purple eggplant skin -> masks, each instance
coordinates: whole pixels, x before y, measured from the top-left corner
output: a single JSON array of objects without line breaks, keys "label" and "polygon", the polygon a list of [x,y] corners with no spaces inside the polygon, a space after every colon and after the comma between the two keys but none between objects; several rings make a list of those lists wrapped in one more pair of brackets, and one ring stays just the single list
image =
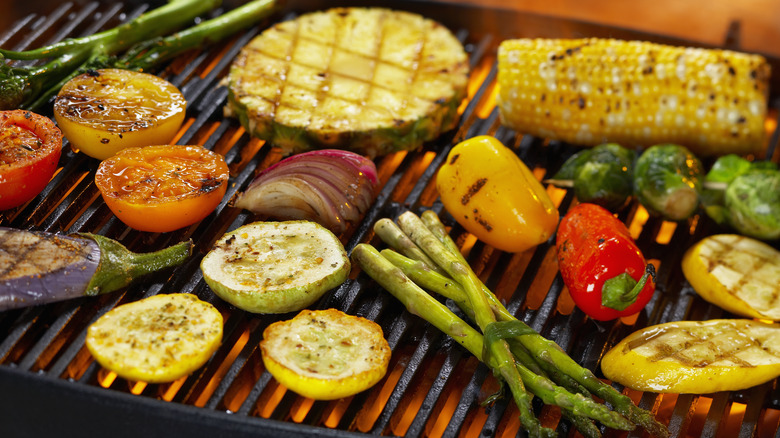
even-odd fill
[{"label": "purple eggplant skin", "polygon": [[182,263],[192,254],[192,241],[186,241],[155,252],[139,254],[128,250],[118,242],[102,236],[85,233],[71,236],[42,232],[27,231],[0,227],[0,311],[50,303],[85,296],[92,296],[114,291],[126,286],[140,276]]}]

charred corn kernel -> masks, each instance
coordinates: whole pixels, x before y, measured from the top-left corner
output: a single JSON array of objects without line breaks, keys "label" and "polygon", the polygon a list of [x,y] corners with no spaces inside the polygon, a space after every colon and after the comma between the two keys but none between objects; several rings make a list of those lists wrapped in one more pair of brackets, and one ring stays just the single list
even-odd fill
[{"label": "charred corn kernel", "polygon": [[685,145],[697,155],[708,156],[730,153],[745,154],[760,153],[765,145],[764,123],[767,110],[769,65],[762,56],[723,50],[676,47],[646,42],[594,39],[520,39],[503,41],[498,50],[498,106],[503,124],[519,132],[585,145],[615,142],[630,147],[642,147],[667,142]]},{"label": "charred corn kernel", "polygon": [[468,231],[487,244],[506,252],[520,252],[545,242],[555,232],[559,217],[558,210],[539,181],[513,151],[491,136],[479,136],[464,141],[453,147],[437,175],[436,184],[443,204],[449,213]]}]

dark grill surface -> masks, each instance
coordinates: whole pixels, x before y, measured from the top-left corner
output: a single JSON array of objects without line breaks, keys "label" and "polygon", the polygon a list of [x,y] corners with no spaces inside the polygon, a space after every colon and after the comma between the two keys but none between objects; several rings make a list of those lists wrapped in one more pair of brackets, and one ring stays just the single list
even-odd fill
[{"label": "dark grill surface", "polygon": [[[196,241],[196,256],[175,270],[149,277],[123,291],[107,295],[0,313],[0,437],[31,436],[93,436],[101,432],[117,436],[287,436],[302,435],[515,436],[520,428],[516,408],[504,399],[485,409],[479,404],[499,387],[487,368],[433,327],[403,309],[402,305],[357,269],[346,283],[325,296],[315,307],[338,309],[379,322],[394,352],[387,376],[376,386],[349,399],[317,403],[285,390],[264,370],[257,346],[266,325],[293,315],[254,315],[232,308],[214,296],[204,282],[198,266],[202,257],[222,233],[258,218],[228,205],[231,198],[248,184],[257,171],[281,159],[277,150],[248,136],[236,121],[221,116],[228,91],[218,83],[241,47],[269,23],[335,3],[289,2],[269,21],[207,51],[184,55],[158,73],[180,87],[190,105],[177,144],[201,144],[224,155],[231,169],[231,183],[224,201],[201,223],[167,234],[141,233],[125,227],[105,206],[92,180],[98,161],[65,149],[58,172],[43,193],[26,206],[0,214],[1,226],[50,231],[98,233],[117,239],[135,251],[151,251],[191,237]],[[659,260],[658,293],[641,314],[629,320],[597,324],[573,306],[557,271],[554,248],[548,243],[521,254],[504,254],[473,240],[438,204],[432,178],[454,142],[479,134],[495,135],[541,175],[553,174],[575,149],[570,145],[522,135],[501,127],[492,98],[496,72],[495,47],[503,38],[527,36],[610,36],[682,43],[671,39],[538,16],[459,6],[432,5],[422,2],[374,3],[413,10],[445,23],[467,45],[473,72],[459,128],[415,153],[400,153],[376,160],[382,187],[375,204],[361,223],[340,236],[349,250],[359,242],[379,243],[370,228],[377,219],[430,208],[440,213],[477,272],[518,317],[563,347],[577,362],[599,373],[599,358],[608,348],[639,327],[673,320],[730,317],[727,313],[701,300],[686,282],[679,267],[684,249],[717,229],[703,216],[678,225],[650,217],[636,204],[620,215],[639,235],[638,243],[648,259]],[[162,385],[128,382],[102,369],[84,347],[86,328],[113,307],[157,293],[190,292],[217,306],[225,316],[224,343],[207,364],[188,378]],[[776,381],[740,392],[703,395],[659,395],[625,390],[641,407],[653,410],[675,436],[780,436],[780,390]],[[35,47],[70,36],[86,35],[139,15],[155,4],[65,3],[18,19],[0,34],[0,47],[17,49]],[[537,404],[537,414],[563,436],[575,434],[555,409]],[[551,195],[563,214],[574,197],[570,191],[550,188]],[[775,94],[767,126],[777,127],[778,102]],[[778,162],[777,129],[770,138],[770,153]]]}]

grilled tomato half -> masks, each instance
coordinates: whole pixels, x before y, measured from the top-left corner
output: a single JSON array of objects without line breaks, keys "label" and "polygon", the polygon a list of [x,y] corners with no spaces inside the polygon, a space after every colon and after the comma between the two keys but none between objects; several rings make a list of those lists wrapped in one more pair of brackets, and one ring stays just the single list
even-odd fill
[{"label": "grilled tomato half", "polygon": [[123,149],[112,157],[101,162],[96,173],[95,182],[106,204],[119,219],[127,225],[140,231],[167,232],[191,225],[205,218],[215,209],[225,195],[229,176],[228,167],[221,155],[199,146],[164,145]]},{"label": "grilled tomato half", "polygon": [[317,310],[303,310],[291,320],[273,323],[265,329],[260,346],[264,364],[267,369],[281,385],[303,396],[317,400],[333,400],[350,396],[369,388],[381,380],[386,373],[392,351],[383,335],[381,327],[371,320],[346,314],[336,309]]},{"label": "grilled tomato half", "polygon": [[42,191],[48,183],[57,167],[62,150],[62,134],[52,121],[46,117],[28,111],[18,110],[0,111],[0,210],[5,210],[19,206],[29,201]]},{"label": "grilled tomato half", "polygon": [[220,346],[223,333],[223,317],[215,307],[191,294],[174,293],[157,295],[138,301],[122,305],[105,314],[89,327],[85,341],[88,349],[101,366],[128,380],[161,383],[174,381],[191,373],[202,366]]},{"label": "grilled tomato half", "polygon": [[73,78],[62,87],[54,103],[54,113],[55,119],[73,148],[101,161],[126,148],[169,143],[176,135],[185,117],[186,102],[181,92],[170,82],[151,74],[119,69],[102,69],[89,71]]}]

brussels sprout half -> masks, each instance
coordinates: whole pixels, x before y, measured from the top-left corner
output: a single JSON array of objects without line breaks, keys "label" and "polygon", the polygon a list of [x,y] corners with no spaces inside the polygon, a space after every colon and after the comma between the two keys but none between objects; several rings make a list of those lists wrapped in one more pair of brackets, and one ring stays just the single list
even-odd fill
[{"label": "brussels sprout half", "polygon": [[669,220],[677,221],[686,219],[692,215],[698,207],[701,188],[701,180],[703,173],[703,166],[699,159],[686,148],[682,146],[671,144],[650,146],[637,160],[634,173],[634,185],[635,193],[640,203],[651,213]]}]

